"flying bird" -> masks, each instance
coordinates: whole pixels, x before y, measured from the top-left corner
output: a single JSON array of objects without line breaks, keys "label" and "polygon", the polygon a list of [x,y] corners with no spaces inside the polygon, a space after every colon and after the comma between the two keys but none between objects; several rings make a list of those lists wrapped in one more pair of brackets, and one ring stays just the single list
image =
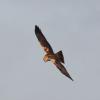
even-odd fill
[{"label": "flying bird", "polygon": [[43,34],[40,28],[36,25],[35,26],[35,33],[37,38],[40,43],[40,44],[43,48],[46,53],[43,59],[44,61],[45,62],[50,61],[59,69],[62,74],[66,76],[73,81],[73,80],[70,75],[66,69],[63,64],[65,63],[64,60],[64,59],[62,51],[60,51],[56,53],[55,54],[51,46]]}]

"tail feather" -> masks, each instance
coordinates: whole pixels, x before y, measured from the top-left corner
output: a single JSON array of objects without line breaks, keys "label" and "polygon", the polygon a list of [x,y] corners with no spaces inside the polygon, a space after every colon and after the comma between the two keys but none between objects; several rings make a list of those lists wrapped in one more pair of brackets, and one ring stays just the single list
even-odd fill
[{"label": "tail feather", "polygon": [[63,54],[62,51],[60,51],[56,53],[57,56],[60,61],[60,62],[65,63],[64,60]]}]

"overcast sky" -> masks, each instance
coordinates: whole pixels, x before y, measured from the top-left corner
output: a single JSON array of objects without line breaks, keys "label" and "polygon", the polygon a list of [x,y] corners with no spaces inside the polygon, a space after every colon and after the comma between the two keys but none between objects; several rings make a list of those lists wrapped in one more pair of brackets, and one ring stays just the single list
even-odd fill
[{"label": "overcast sky", "polygon": [[[100,1],[98,0],[0,0],[0,100],[100,100]],[[64,58],[65,56],[66,67],[74,80],[73,82],[59,72],[54,65],[50,62],[46,63],[42,60],[45,53],[40,46],[35,35],[34,31],[34,27],[37,23],[52,46],[55,52],[58,52],[59,50],[63,50]]]}]

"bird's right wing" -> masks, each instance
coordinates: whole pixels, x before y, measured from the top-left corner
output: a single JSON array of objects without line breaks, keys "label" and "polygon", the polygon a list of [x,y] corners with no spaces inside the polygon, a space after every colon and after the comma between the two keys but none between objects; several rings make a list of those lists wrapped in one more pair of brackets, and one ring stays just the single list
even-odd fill
[{"label": "bird's right wing", "polygon": [[38,40],[46,53],[53,53],[53,49],[52,48],[46,39],[41,31],[38,26],[35,26],[35,33]]},{"label": "bird's right wing", "polygon": [[56,66],[60,71],[60,72],[69,78],[73,81],[73,80],[68,72],[64,66],[58,61],[54,62],[54,63]]}]

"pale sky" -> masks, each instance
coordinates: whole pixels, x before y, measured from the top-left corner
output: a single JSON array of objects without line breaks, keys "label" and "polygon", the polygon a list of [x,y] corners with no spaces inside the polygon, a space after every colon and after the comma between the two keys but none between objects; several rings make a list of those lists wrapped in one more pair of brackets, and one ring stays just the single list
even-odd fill
[{"label": "pale sky", "polygon": [[[100,73],[100,0],[0,0],[0,100],[100,100],[100,77],[99,79]],[[54,65],[49,62],[47,63],[43,62],[43,57],[45,53],[42,49],[35,35],[34,30],[34,25],[39,25],[39,26],[56,53],[60,50],[62,50],[65,58],[66,66],[70,74],[74,80],[73,82],[59,72]]]}]

